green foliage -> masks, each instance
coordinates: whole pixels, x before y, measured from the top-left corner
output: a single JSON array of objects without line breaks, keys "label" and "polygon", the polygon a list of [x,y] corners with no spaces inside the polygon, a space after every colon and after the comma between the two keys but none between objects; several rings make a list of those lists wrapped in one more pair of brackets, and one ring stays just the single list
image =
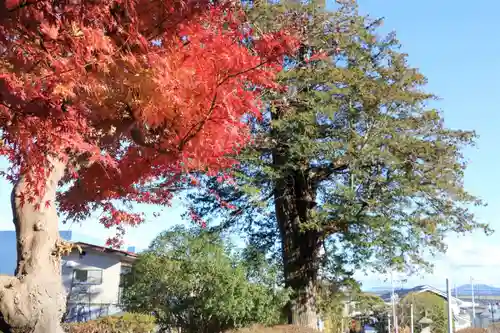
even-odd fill
[{"label": "green foliage", "polygon": [[66,331],[70,333],[151,333],[155,332],[156,325],[154,317],[150,315],[133,313],[126,313],[120,316],[109,316],[86,322],[80,323],[63,324]]},{"label": "green foliage", "polygon": [[353,295],[352,299],[356,305],[356,311],[358,311],[365,315],[376,314],[382,312],[386,310],[386,306],[383,300],[379,296],[361,292],[360,292]]},{"label": "green foliage", "polygon": [[[410,66],[395,35],[380,35],[378,29],[383,21],[369,19],[358,14],[356,6],[349,2],[330,12],[323,11],[313,0],[309,6],[294,6],[285,1],[248,10],[250,16],[256,18],[256,28],[265,31],[280,25],[293,23],[304,31],[307,40],[298,56],[287,63],[287,69],[279,78],[290,89],[282,94],[263,94],[267,104],[262,121],[254,121],[254,143],[237,157],[242,164],[235,166],[235,186],[208,177],[204,184],[206,190],[190,193],[189,197],[196,213],[213,225],[231,231],[240,230],[256,245],[281,255],[284,226],[291,225],[293,230],[313,230],[320,244],[324,241],[326,252],[322,262],[327,273],[334,276],[351,276],[352,271],[359,269],[386,272],[390,269],[411,270],[431,267],[427,255],[445,251],[444,236],[453,233],[464,233],[479,229],[490,232],[490,227],[477,221],[469,208],[475,205],[482,205],[481,201],[463,188],[463,178],[466,165],[462,150],[475,144],[475,132],[446,127],[441,112],[431,106],[437,97],[425,90],[426,78],[415,68]],[[293,218],[280,222],[275,213],[276,203],[286,195],[291,208],[287,212]],[[307,61],[310,53],[326,54],[326,59]],[[220,204],[221,199],[235,207],[230,211]]]},{"label": "green foliage", "polygon": [[432,332],[441,333],[447,333],[447,322],[448,318],[447,311],[447,301],[441,297],[433,293],[427,292],[422,293],[411,293],[401,300],[398,306],[400,315],[399,319],[402,327],[410,327],[410,305],[413,304],[414,310],[414,323],[415,327],[419,327],[418,323],[422,318],[426,317],[432,320],[434,322],[431,326]]},{"label": "green foliage", "polygon": [[[381,318],[385,317],[387,308],[383,300],[376,295],[365,293],[360,290],[359,285],[353,282],[348,284],[342,285],[338,283],[332,283],[328,281],[324,281],[318,285],[317,302],[317,309],[325,323],[325,332],[330,333],[337,333],[343,328],[349,327],[351,320],[350,311],[354,310],[360,315],[355,317],[362,320],[371,317]],[[347,304],[347,312],[344,311]]]},{"label": "green foliage", "polygon": [[332,284],[328,282],[323,282],[318,286],[317,301],[317,309],[323,320],[325,332],[330,333],[341,331],[341,327],[347,327],[348,320],[344,316],[344,303],[347,299],[345,293],[341,291],[337,284]]},{"label": "green foliage", "polygon": [[281,310],[287,300],[287,293],[276,286],[276,270],[254,251],[248,249],[242,253],[234,253],[219,235],[196,229],[186,230],[180,226],[169,231],[161,233],[152,243],[148,250],[139,256],[130,274],[126,279],[124,294],[124,305],[131,311],[154,312],[159,325],[163,328],[181,328],[185,333],[210,332],[220,332],[230,328],[247,326],[253,323],[274,324],[281,322]]}]

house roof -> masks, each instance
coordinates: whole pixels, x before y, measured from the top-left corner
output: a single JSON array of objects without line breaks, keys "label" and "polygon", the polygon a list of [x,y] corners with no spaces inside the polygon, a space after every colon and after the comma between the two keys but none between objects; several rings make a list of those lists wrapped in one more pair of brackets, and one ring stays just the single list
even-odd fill
[{"label": "house roof", "polygon": [[77,242],[74,244],[79,246],[83,249],[81,250],[89,249],[100,252],[112,254],[124,257],[128,259],[132,259],[132,260],[137,258],[137,254],[135,253],[117,249],[101,246],[83,242]]},{"label": "house roof", "polygon": [[[398,296],[398,298],[402,298],[411,293],[417,293],[430,292],[442,297],[447,300],[448,298],[447,293],[431,286],[427,285],[421,285],[413,288],[394,290],[394,294]],[[381,298],[386,302],[391,302],[391,292],[381,295]],[[459,299],[452,296],[452,302],[460,306],[464,302]],[[463,320],[468,321],[468,319],[462,317],[455,313],[453,313],[454,320]]]},{"label": "house roof", "polygon": [[[415,293],[430,292],[447,299],[447,294],[444,292],[438,289],[428,285],[421,285],[411,288],[394,290],[394,293],[400,298],[402,298],[411,293]],[[381,296],[382,299],[387,302],[391,300],[391,292],[389,292],[382,295]]]}]

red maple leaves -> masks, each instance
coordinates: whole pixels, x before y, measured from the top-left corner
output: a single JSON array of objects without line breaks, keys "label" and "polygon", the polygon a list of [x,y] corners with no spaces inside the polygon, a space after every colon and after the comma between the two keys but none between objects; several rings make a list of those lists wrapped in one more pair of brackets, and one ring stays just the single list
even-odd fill
[{"label": "red maple leaves", "polygon": [[182,0],[109,0],[7,1],[0,1],[0,135],[3,141],[0,147],[0,154],[8,157],[12,166],[8,175],[12,181],[22,174],[28,178],[29,188],[25,196],[28,201],[43,194],[44,179],[50,171],[47,157],[55,155],[67,163],[66,191],[58,196],[59,208],[73,218],[84,219],[94,210],[101,209],[107,213],[100,221],[107,227],[139,224],[142,218],[121,204],[139,203],[168,204],[173,192],[181,183],[193,181],[183,176],[193,171],[217,172],[235,163],[227,155],[238,150],[248,142],[248,129],[242,119],[248,113],[259,114],[260,93],[263,88],[278,88],[274,80],[284,55],[297,49],[297,40],[285,31],[260,36],[249,44],[251,34],[242,11],[230,2]]}]

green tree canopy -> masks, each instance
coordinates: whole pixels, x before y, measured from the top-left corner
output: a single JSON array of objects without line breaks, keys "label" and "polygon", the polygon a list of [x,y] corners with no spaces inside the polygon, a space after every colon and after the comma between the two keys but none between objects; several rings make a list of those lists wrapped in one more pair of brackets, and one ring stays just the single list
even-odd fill
[{"label": "green tree canopy", "polygon": [[[214,178],[205,178],[204,189],[189,194],[194,211],[213,226],[246,234],[252,242],[266,249],[275,251],[283,264],[285,283],[295,291],[291,305],[291,322],[314,325],[314,318],[306,319],[297,313],[314,313],[314,287],[320,276],[339,280],[341,276],[348,277],[356,270],[375,270],[383,273],[393,269],[412,271],[431,267],[428,255],[446,250],[445,236],[451,233],[464,233],[479,229],[490,232],[488,226],[477,221],[470,209],[482,202],[463,188],[463,177],[467,162],[463,155],[463,149],[474,144],[476,134],[472,131],[446,127],[441,111],[432,107],[437,96],[425,90],[426,78],[417,68],[410,66],[395,34],[381,35],[378,29],[382,22],[359,15],[356,6],[349,2],[330,12],[324,10],[313,1],[309,5],[299,6],[281,2],[249,8],[249,15],[255,18],[255,29],[266,30],[292,21],[306,36],[299,54],[289,61],[279,80],[290,88],[281,94],[264,94],[267,104],[262,120],[253,122],[254,143],[237,158],[241,163],[235,167],[233,183]],[[311,54],[323,54],[324,58],[311,58]],[[309,309],[298,309],[305,304]]]},{"label": "green tree canopy", "polygon": [[164,328],[182,328],[183,332],[191,333],[220,332],[230,328],[246,326],[253,323],[274,324],[279,322],[283,307],[287,300],[287,293],[276,285],[276,270],[254,251],[248,249],[241,253],[234,253],[218,234],[209,233],[202,230],[177,227],[159,235],[152,243],[147,251],[141,254],[126,279],[124,294],[124,303],[128,311],[153,312],[158,319],[158,323]]},{"label": "green tree canopy", "polygon": [[363,315],[369,315],[384,311],[388,308],[387,307],[384,302],[379,296],[372,294],[360,292],[353,295],[353,300],[356,304],[355,309]]}]

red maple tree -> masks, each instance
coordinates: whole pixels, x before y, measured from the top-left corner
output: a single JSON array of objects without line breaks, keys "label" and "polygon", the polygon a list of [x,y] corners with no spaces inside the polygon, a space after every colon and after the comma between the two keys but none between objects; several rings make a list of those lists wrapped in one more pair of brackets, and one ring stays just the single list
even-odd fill
[{"label": "red maple tree", "polygon": [[106,212],[101,221],[106,227],[116,227],[120,233],[125,225],[137,225],[143,218],[119,207],[132,202],[166,205],[172,197],[172,188],[187,180],[185,175],[194,171],[218,172],[235,163],[227,155],[240,149],[248,140],[249,131],[242,117],[247,113],[259,114],[261,89],[279,88],[274,81],[275,73],[280,70],[283,55],[296,49],[297,40],[285,31],[257,36],[246,21],[244,14],[235,3],[204,0],[0,0],[0,153],[10,160],[10,169],[4,174],[14,185],[12,200],[18,243],[18,263],[15,276],[0,281],[0,329],[30,327],[35,332],[61,332],[59,323],[64,307],[64,293],[61,287],[59,261],[64,243],[59,240],[56,206],[71,218],[82,220],[97,208]]}]

